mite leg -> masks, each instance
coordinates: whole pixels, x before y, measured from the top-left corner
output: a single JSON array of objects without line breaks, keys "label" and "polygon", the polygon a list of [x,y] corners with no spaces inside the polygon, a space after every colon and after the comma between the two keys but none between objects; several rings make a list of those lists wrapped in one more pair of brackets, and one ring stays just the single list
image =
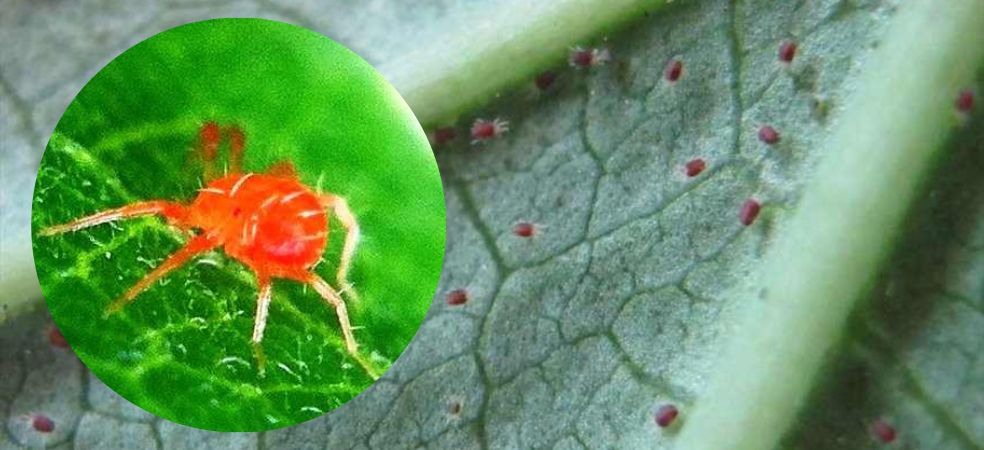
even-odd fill
[{"label": "mite leg", "polygon": [[221,137],[219,128],[217,124],[213,122],[208,122],[203,125],[199,131],[199,139],[198,150],[202,158],[204,165],[204,178],[206,182],[216,178],[215,161],[217,157]]},{"label": "mite leg", "polygon": [[[358,223],[355,217],[344,198],[329,194],[323,194],[321,197],[323,205],[327,208],[330,207],[338,218],[346,230],[346,234],[336,279],[339,285],[345,290],[349,290],[349,284],[347,280],[348,271],[360,236],[360,231]],[[355,296],[354,290],[350,294]]]},{"label": "mite leg", "polygon": [[40,235],[49,236],[78,230],[122,219],[153,215],[162,215],[170,222],[178,224],[186,217],[186,208],[179,204],[166,201],[146,201],[132,204],[118,208],[107,210],[63,224],[48,227],[40,231]]},{"label": "mite leg", "polygon": [[348,317],[346,306],[344,301],[334,289],[324,280],[315,274],[311,273],[307,275],[307,281],[329,304],[335,308],[346,345],[347,350],[353,355],[357,353],[357,346]]},{"label": "mite leg", "polygon": [[107,315],[118,311],[128,304],[138,295],[173,270],[181,266],[193,257],[201,253],[215,248],[217,244],[207,237],[201,236],[195,236],[183,247],[171,255],[160,265],[154,269],[138,282],[129,289],[125,294],[110,305],[107,310]]},{"label": "mite leg", "polygon": [[267,169],[267,174],[274,176],[283,178],[298,179],[297,173],[295,168],[291,162],[287,160],[283,160],[275,163]]},{"label": "mite leg", "polygon": [[329,286],[327,282],[314,273],[307,273],[304,280],[313,287],[322,297],[327,302],[335,308],[346,345],[346,348],[351,357],[356,360],[373,379],[378,379],[378,375],[375,370],[358,352],[358,347],[354,337],[344,301],[334,289]]},{"label": "mite leg", "polygon": [[259,290],[256,307],[255,319],[252,340],[254,355],[257,361],[259,374],[262,376],[265,372],[266,359],[261,345],[268,315],[269,307],[272,297],[272,284],[270,278],[265,275],[258,275],[258,286]]},{"label": "mite leg", "polygon": [[245,140],[245,136],[241,129],[234,127],[229,127],[227,131],[230,141],[230,153],[229,157],[230,163],[230,173],[237,174],[242,172],[242,165]]}]

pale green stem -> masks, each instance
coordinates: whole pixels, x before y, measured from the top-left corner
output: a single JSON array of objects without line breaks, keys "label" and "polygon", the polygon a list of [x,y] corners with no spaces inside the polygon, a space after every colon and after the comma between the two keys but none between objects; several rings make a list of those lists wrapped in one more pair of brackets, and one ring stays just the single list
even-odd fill
[{"label": "pale green stem", "polygon": [[758,450],[774,448],[803,406],[827,355],[840,339],[848,315],[866,294],[898,235],[907,211],[939,154],[944,140],[957,122],[954,101],[960,89],[971,85],[984,56],[984,6],[980,0],[914,0],[901,3],[883,39],[867,60],[852,95],[821,153],[822,158],[797,208],[766,257],[761,298],[746,299],[747,313],[717,365],[706,391],[699,398],[675,445],[686,450]]},{"label": "pale green stem", "polygon": [[500,93],[521,83],[529,83],[540,71],[563,62],[573,46],[587,43],[648,12],[673,2],[673,0],[562,0],[538,1],[516,0],[479,9],[471,16],[458,20],[458,31],[446,33],[446,39],[429,43],[418,50],[384,63],[379,69],[400,92],[425,127],[451,123],[459,115],[486,104]]}]

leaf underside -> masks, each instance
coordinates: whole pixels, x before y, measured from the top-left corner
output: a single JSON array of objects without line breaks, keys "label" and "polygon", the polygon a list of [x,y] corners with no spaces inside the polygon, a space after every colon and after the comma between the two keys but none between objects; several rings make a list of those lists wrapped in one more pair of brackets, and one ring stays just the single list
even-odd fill
[{"label": "leaf underside", "polygon": [[[257,434],[212,434],[156,420],[113,395],[63,350],[49,348],[43,338],[44,316],[25,315],[2,330],[0,391],[7,422],[4,438],[23,445],[41,442],[20,415],[41,410],[63,424],[46,442],[86,448],[103,443],[143,443],[168,448],[187,444],[232,447],[308,448],[673,448],[674,428],[662,430],[653,423],[653,410],[667,402],[679,405],[682,422],[705,382],[744,292],[756,289],[751,274],[794,203],[858,69],[898,1],[816,1],[700,1],[681,4],[638,22],[608,40],[614,62],[585,71],[559,67],[555,86],[543,92],[527,85],[469,116],[507,118],[513,130],[502,139],[475,148],[466,143],[467,119],[457,126],[459,139],[438,151],[448,204],[448,244],[442,280],[430,312],[413,343],[381,381],[330,416],[287,429]],[[949,142],[951,156],[916,209],[899,248],[867,304],[853,319],[846,342],[784,448],[884,448],[868,431],[874,420],[884,419],[899,429],[899,447],[971,450],[984,445],[984,425],[979,418],[984,292],[984,197],[981,181],[983,125],[978,112]],[[361,13],[324,5],[298,11],[271,2],[257,13],[299,22],[339,39],[377,64],[413,45],[411,28],[432,37],[460,11],[437,3],[414,12]],[[6,109],[15,86],[24,103],[50,99],[58,89],[35,89],[25,70],[0,63]],[[748,228],[737,223],[738,208],[750,196],[765,204],[760,218]],[[775,60],[780,41],[795,39],[801,49],[788,69]],[[684,62],[683,78],[673,85],[662,80],[665,63],[676,56]],[[685,178],[680,166],[696,156],[707,160],[708,170],[694,179]],[[755,134],[764,123],[781,131],[781,143],[769,148]],[[540,232],[529,240],[510,234],[517,220],[537,223]],[[14,124],[27,142],[54,120]],[[462,287],[470,293],[466,305],[446,305],[443,294]],[[181,9],[151,23],[199,16],[199,10]]]}]

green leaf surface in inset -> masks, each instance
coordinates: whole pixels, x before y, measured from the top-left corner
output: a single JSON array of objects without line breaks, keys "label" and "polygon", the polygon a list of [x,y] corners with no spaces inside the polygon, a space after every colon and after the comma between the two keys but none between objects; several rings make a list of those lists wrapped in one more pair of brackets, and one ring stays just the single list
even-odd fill
[{"label": "green leaf surface in inset", "polygon": [[[371,67],[346,49],[314,33],[286,24],[261,20],[219,20],[188,25],[151,38],[120,56],[93,78],[67,110],[45,152],[37,184],[33,219],[35,230],[141,200],[172,200],[188,204],[201,187],[202,159],[195,154],[200,124],[209,121],[240,127],[246,134],[245,172],[262,172],[279,161],[293,162],[303,184],[346,198],[360,225],[361,235],[349,277],[357,295],[348,296],[348,310],[360,347],[360,360],[347,354],[334,311],[312,288],[276,278],[263,346],[269,362],[262,376],[250,346],[258,288],[253,272],[218,249],[192,261],[148,288],[118,313],[104,317],[105,308],[188,240],[158,217],[126,220],[57,236],[35,236],[35,256],[43,291],[55,321],[81,359],[109,386],[133,402],[176,422],[214,430],[258,430],[281,427],[319,416],[358,395],[399,356],[422,320],[437,282],[444,242],[444,207],[439,175],[422,131],[399,96]],[[332,220],[328,248],[315,271],[334,284],[345,232],[337,220]]]}]

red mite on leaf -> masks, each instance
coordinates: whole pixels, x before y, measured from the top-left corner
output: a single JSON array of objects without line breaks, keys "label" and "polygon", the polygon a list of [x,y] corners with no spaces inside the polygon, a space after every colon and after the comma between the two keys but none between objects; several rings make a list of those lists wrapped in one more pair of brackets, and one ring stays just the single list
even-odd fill
[{"label": "red mite on leaf", "polygon": [[432,133],[428,135],[430,142],[432,146],[439,146],[445,144],[450,141],[455,139],[457,135],[456,130],[452,127],[444,127],[435,129]]},{"label": "red mite on leaf", "polygon": [[70,347],[67,341],[57,327],[52,326],[48,332],[48,339],[50,344],[55,347],[62,348],[66,348],[66,349]]},{"label": "red mite on leaf", "polygon": [[748,199],[742,206],[739,215],[739,219],[741,224],[748,226],[754,223],[759,214],[762,205],[757,201],[753,199]]},{"label": "red mite on leaf", "polygon": [[701,158],[696,158],[686,163],[685,168],[685,172],[688,177],[694,177],[698,175],[703,172],[706,167],[706,162]]},{"label": "red mite on leaf", "polygon": [[954,104],[957,110],[963,113],[969,113],[973,109],[974,105],[974,92],[970,90],[962,90],[958,95],[956,99]]},{"label": "red mite on leaf", "polygon": [[545,90],[551,87],[555,81],[557,77],[557,73],[552,71],[545,71],[535,77],[534,82],[537,88],[541,90]]},{"label": "red mite on leaf", "polygon": [[665,428],[671,425],[675,420],[679,414],[678,408],[671,404],[665,404],[658,409],[655,415],[655,420],[658,426]]},{"label": "red mite on leaf", "polygon": [[[265,173],[241,173],[244,139],[242,131],[235,127],[221,128],[210,121],[200,128],[198,149],[205,164],[204,176],[207,184],[190,204],[161,200],[142,201],[96,213],[67,223],[46,228],[39,234],[48,236],[69,232],[122,219],[154,215],[162,216],[172,225],[195,234],[188,242],[108,306],[107,315],[120,310],[160,279],[198,255],[222,247],[226,254],[243,263],[256,274],[258,289],[252,342],[261,375],[266,364],[261,345],[272,295],[272,279],[283,278],[310,285],[336,312],[347,350],[372,376],[377,377],[357,352],[357,346],[341,292],[356,296],[347,281],[347,275],[360,235],[357,221],[344,198],[330,193],[317,193],[300,181],[289,162],[276,163]],[[325,210],[332,211],[347,231],[336,277],[338,291],[311,270],[321,258],[328,240],[328,215]],[[215,172],[215,161],[223,132],[229,139],[230,173],[219,177]]]},{"label": "red mite on leaf", "polygon": [[784,41],[781,45],[778,53],[778,57],[780,61],[787,64],[792,62],[795,57],[796,52],[798,48],[796,42],[792,41]]},{"label": "red mite on leaf", "polygon": [[758,134],[759,139],[764,143],[771,145],[775,144],[780,141],[780,136],[777,130],[771,126],[766,125],[760,128]]},{"label": "red mite on leaf", "polygon": [[40,414],[36,414],[31,417],[31,426],[37,431],[41,433],[50,433],[54,431],[55,425],[54,421],[50,417]]},{"label": "red mite on leaf", "polygon": [[475,144],[500,137],[503,134],[509,131],[508,122],[497,118],[492,120],[476,119],[471,128],[472,144]]},{"label": "red mite on leaf", "polygon": [[528,222],[519,222],[514,225],[513,229],[513,233],[517,236],[527,238],[534,236],[537,232],[537,228],[535,224]]},{"label": "red mite on leaf", "polygon": [[897,431],[890,423],[880,419],[874,422],[871,426],[871,431],[876,438],[881,442],[887,444],[894,442],[897,436]]},{"label": "red mite on leaf", "polygon": [[590,48],[576,47],[571,50],[568,58],[569,64],[573,67],[580,67],[585,68],[607,64],[611,59],[611,53],[605,48]]},{"label": "red mite on leaf", "polygon": [[446,302],[450,305],[455,306],[464,304],[468,301],[469,297],[468,292],[463,289],[456,289],[449,292],[446,296]]},{"label": "red mite on leaf", "polygon": [[664,72],[665,79],[669,82],[673,83],[679,80],[682,74],[683,70],[683,62],[678,59],[671,59],[667,64],[666,68]]}]

